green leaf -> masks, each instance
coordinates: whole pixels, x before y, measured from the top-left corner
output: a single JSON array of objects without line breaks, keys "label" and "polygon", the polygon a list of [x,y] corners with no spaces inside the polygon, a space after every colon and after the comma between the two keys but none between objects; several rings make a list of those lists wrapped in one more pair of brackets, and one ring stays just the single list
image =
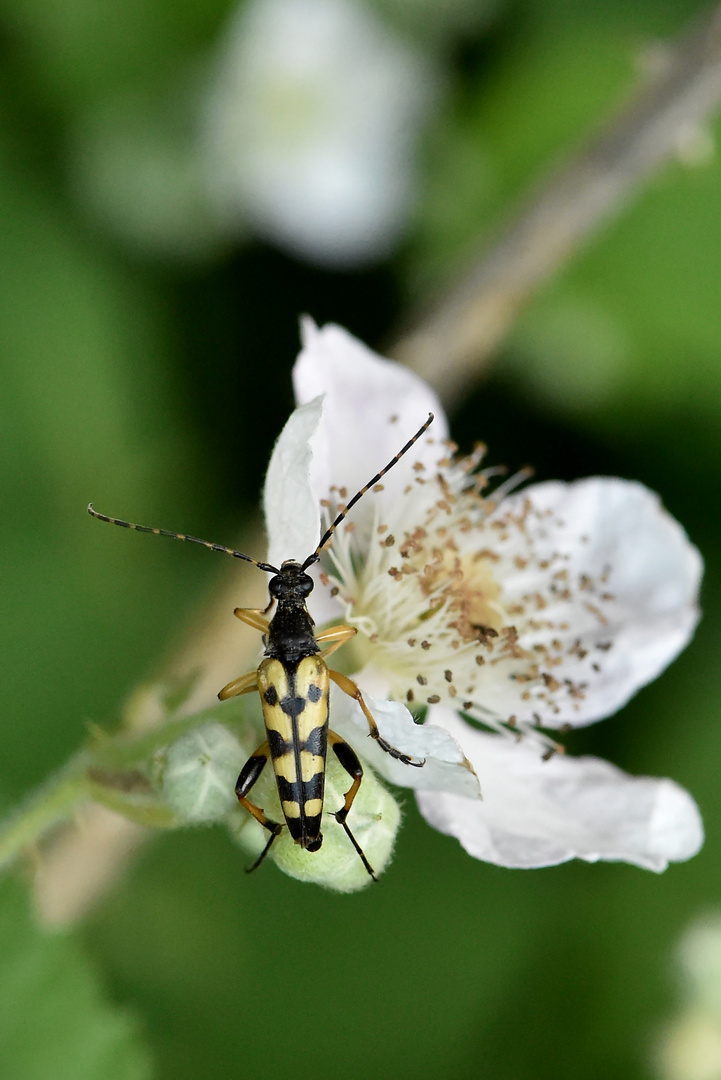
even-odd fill
[{"label": "green leaf", "polygon": [[79,946],[70,936],[45,932],[29,916],[24,898],[16,884],[5,882],[0,889],[0,954],[4,958],[0,970],[0,1060],[3,1064],[3,1074],[13,1080],[118,1080],[149,1080],[153,1073],[149,1051],[139,1033],[137,1023],[126,1011],[108,1002],[95,974]]}]

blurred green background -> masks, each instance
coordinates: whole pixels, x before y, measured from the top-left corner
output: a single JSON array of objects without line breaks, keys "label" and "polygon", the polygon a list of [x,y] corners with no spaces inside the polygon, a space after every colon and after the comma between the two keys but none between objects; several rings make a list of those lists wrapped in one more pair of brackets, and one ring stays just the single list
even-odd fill
[{"label": "blurred green background", "polygon": [[[701,6],[688,0],[488,0],[376,0],[372,13],[434,72],[435,97],[419,129],[414,159],[416,196],[389,252],[340,266],[265,240],[250,222],[232,228],[205,203],[193,149],[205,77],[234,8],[225,0],[134,0],[103,6],[92,0],[0,0],[0,315],[3,614],[0,631],[4,694],[0,800],[8,808],[63,762],[85,737],[87,723],[111,724],[134,686],[156,669],[227,568],[197,552],[98,528],[84,512],[90,498],[103,511],[229,543],[256,520],[265,462],[292,403],[289,373],[297,348],[298,314],[340,323],[379,349],[541,173],[623,101],[656,41],[679,33]],[[704,619],[689,651],[615,719],[570,738],[573,751],[602,754],[632,772],[671,776],[694,793],[706,818],[708,842],[699,857],[658,877],[629,866],[575,864],[535,872],[507,871],[470,860],[455,842],[428,829],[408,798],[396,858],[380,886],[343,898],[289,880],[269,864],[251,878],[222,830],[191,830],[161,838],[141,853],[120,884],[78,929],[47,941],[28,923],[16,888],[0,891],[6,975],[0,974],[0,1042],[7,1078],[191,1080],[232,1077],[485,1077],[491,1080],[652,1077],[655,1039],[677,1004],[670,957],[685,924],[719,902],[718,810],[721,523],[721,162],[714,151],[715,123],[687,159],[670,165],[531,303],[452,423],[462,449],[483,438],[495,463],[534,464],[539,479],[601,473],[639,479],[658,491],[705,555]]]}]

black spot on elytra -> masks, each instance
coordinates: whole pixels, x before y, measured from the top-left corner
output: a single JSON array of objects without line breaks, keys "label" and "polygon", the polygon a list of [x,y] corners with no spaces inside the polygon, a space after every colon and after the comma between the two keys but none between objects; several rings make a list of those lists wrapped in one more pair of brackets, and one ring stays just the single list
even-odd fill
[{"label": "black spot on elytra", "polygon": [[320,832],[320,816],[306,819],[306,838],[305,849],[312,853],[319,850],[322,845],[322,835]]},{"label": "black spot on elytra", "polygon": [[287,818],[286,821],[291,837],[297,841],[301,840],[303,827],[300,818]]},{"label": "black spot on elytra", "polygon": [[297,803],[298,787],[297,783],[290,782],[283,777],[276,774],[276,782],[280,799],[285,802]]},{"label": "black spot on elytra", "polygon": [[306,700],[301,696],[294,696],[289,694],[280,701],[281,708],[283,712],[292,717],[297,717],[304,709],[306,705]]},{"label": "black spot on elytra", "polygon": [[292,749],[292,744],[288,743],[278,731],[268,727],[267,732],[270,751],[273,758],[279,758]]},{"label": "black spot on elytra", "polygon": [[269,706],[274,707],[278,702],[278,696],[276,688],[271,684],[265,691],[263,696],[265,701]]},{"label": "black spot on elytra", "polygon": [[315,684],[311,684],[308,688],[308,698],[312,703],[316,703],[321,699],[322,695],[322,689]]},{"label": "black spot on elytra", "polygon": [[319,771],[309,780],[302,783],[302,802],[304,806],[308,802],[315,799],[323,799],[324,791],[324,771]]},{"label": "black spot on elytra", "polygon": [[312,729],[309,733],[301,748],[316,756],[325,756],[327,744],[327,727],[324,725]]}]

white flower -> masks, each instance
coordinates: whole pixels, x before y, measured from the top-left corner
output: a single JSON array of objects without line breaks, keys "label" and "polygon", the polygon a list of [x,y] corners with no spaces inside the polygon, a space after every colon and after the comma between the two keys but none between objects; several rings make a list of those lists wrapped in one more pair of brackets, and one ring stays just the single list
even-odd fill
[{"label": "white flower", "polygon": [[[595,757],[563,757],[549,731],[588,724],[618,710],[638,689],[661,672],[690,639],[698,617],[696,600],[702,566],[699,554],[653,494],[639,484],[609,478],[531,485],[521,492],[488,486],[488,474],[476,471],[482,450],[465,460],[453,458],[442,408],[434,392],[409,371],[377,356],[339,327],[318,328],[307,319],[293,381],[300,407],[277,442],[264,497],[272,563],[308,556],[319,540],[318,504],[322,498],[340,505],[391,459],[431,410],[437,419],[429,431],[383,480],[382,490],[366,494],[339,529],[323,558],[309,606],[317,622],[344,620],[360,631],[345,653],[353,653],[361,685],[384,737],[401,751],[427,758],[423,769],[408,768],[365,738],[367,726],[357,705],[334,687],[330,724],[388,780],[415,788],[421,812],[431,825],[458,838],[471,855],[500,865],[518,867],[548,866],[571,858],[624,860],[656,871],[694,854],[703,842],[700,818],[693,799],[669,779],[633,778]],[[402,702],[427,708],[424,725],[415,724]]]},{"label": "white flower", "polygon": [[226,219],[248,220],[255,231],[300,255],[328,265],[354,265],[382,257],[393,247],[408,216],[413,196],[413,155],[419,129],[434,96],[434,77],[423,57],[394,36],[366,6],[351,0],[253,0],[240,8],[228,32],[208,100],[205,121],[206,164],[210,192]]}]

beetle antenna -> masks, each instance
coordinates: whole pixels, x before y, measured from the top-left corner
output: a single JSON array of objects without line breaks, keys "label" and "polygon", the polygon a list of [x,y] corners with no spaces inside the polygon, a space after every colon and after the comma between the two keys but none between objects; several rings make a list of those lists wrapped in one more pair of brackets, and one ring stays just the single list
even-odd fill
[{"label": "beetle antenna", "polygon": [[168,537],[172,539],[196,543],[214,551],[218,551],[239,559],[250,562],[261,570],[275,574],[280,573],[276,568],[266,563],[260,562],[241,552],[219,544],[214,543],[189,535],[158,528],[149,527],[129,522],[104,515],[96,511],[91,502],[87,508],[90,515],[98,520],[136,531]]},{"label": "beetle antenna", "polygon": [[302,570],[305,570],[319,559],[320,553],[331,538],[338,525],[342,522],[352,508],[369,489],[379,482],[384,475],[407,453],[428,428],[434,419],[434,414],[430,412],[427,419],[412,437],[393,458],[356,493],[342,511],[337,516],[323,535],[316,549],[302,564]]}]

